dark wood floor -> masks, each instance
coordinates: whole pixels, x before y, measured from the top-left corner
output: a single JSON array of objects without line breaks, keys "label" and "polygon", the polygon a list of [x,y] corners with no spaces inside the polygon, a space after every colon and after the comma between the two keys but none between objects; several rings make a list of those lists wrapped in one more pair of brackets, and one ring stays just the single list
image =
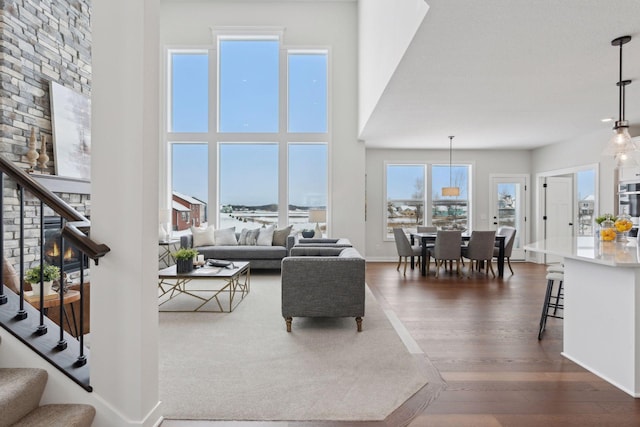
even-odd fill
[{"label": "dark wood floor", "polygon": [[640,399],[635,399],[561,356],[562,344],[562,319],[549,319],[543,340],[537,341],[537,332],[545,289],[545,266],[526,263],[513,263],[514,276],[507,270],[504,279],[487,279],[480,274],[471,279],[459,279],[447,273],[439,279],[421,277],[417,270],[407,272],[406,279],[391,264],[369,263],[367,269],[367,283],[393,310],[445,381],[444,390],[409,425],[413,427],[424,426],[504,426],[563,426],[640,426]]},{"label": "dark wood floor", "polygon": [[337,427],[406,425],[407,414],[417,414],[408,424],[412,427],[516,427],[560,426],[565,427],[640,426],[640,399],[635,399],[561,356],[562,342],[562,319],[549,319],[543,341],[537,341],[537,332],[545,286],[545,266],[523,263],[513,263],[515,274],[511,276],[507,268],[505,279],[489,279],[479,273],[469,280],[447,273],[438,278],[421,276],[418,270],[407,270],[406,277],[396,270],[396,263],[367,263],[367,283],[383,307],[392,310],[424,353],[425,362],[430,368],[430,385],[409,401],[384,423],[324,423],[250,422],[226,423],[212,422],[192,423],[177,421],[163,423],[163,427],[192,426],[306,426],[316,425]]}]

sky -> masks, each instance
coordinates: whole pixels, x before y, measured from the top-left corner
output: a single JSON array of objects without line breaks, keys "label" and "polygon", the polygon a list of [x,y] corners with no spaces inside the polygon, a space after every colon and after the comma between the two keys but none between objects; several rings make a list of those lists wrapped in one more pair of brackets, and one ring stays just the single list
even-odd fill
[{"label": "sky", "polygon": [[[419,177],[424,178],[426,165],[402,165],[399,167],[390,164],[387,170],[387,199],[411,199],[416,191],[416,182]],[[431,182],[432,194],[436,194],[440,195],[441,188],[450,186],[450,181],[449,164],[432,165]],[[454,186],[459,185],[461,189],[460,199],[467,199],[466,186],[461,184],[457,184],[456,177],[466,176],[467,166],[457,166],[453,164],[451,170],[451,182]]]},{"label": "sky", "polygon": [[[258,41],[221,41],[220,46],[220,132],[265,133],[277,133],[279,124],[279,45],[277,41],[262,40]],[[255,205],[278,203],[278,144],[249,139],[245,144],[231,144],[221,140],[219,147],[220,179],[220,204],[240,204]],[[327,55],[307,53],[292,53],[288,57],[288,83],[287,92],[289,107],[287,122],[290,133],[327,132]],[[172,55],[172,96],[170,132],[209,133],[208,117],[209,61],[207,53],[195,54]],[[328,156],[326,144],[296,145],[296,141],[287,141],[289,162],[289,204],[309,206],[327,206],[327,172]],[[174,190],[197,198],[206,202],[208,198],[208,146],[201,143],[172,144]]]}]

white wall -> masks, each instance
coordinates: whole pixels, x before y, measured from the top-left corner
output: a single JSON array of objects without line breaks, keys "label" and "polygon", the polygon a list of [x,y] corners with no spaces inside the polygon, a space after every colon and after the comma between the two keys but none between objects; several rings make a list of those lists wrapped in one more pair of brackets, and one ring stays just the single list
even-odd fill
[{"label": "white wall", "polygon": [[359,128],[359,133],[363,130],[379,99],[396,69],[406,50],[427,13],[429,7],[424,0],[367,0],[358,2],[359,38]]},{"label": "white wall", "polygon": [[[533,194],[537,193],[539,189],[535,178],[537,174],[546,174],[556,171],[561,171],[593,164],[598,164],[599,190],[599,203],[598,212],[614,212],[615,198],[614,190],[615,184],[615,164],[613,158],[603,156],[602,152],[611,136],[611,130],[604,126],[602,131],[593,134],[587,135],[568,141],[539,148],[532,151],[531,163],[532,171],[532,184]],[[532,237],[537,235],[537,218],[533,219]]]},{"label": "white wall", "polygon": [[[367,232],[366,253],[367,259],[371,261],[380,260],[397,260],[397,253],[394,241],[384,239],[386,203],[384,199],[385,195],[384,168],[385,162],[438,162],[442,164],[449,164],[449,151],[441,150],[399,150],[367,149],[367,215],[366,228]],[[474,229],[488,229],[490,225],[490,208],[489,204],[490,184],[490,174],[522,174],[530,173],[530,151],[524,150],[502,150],[498,151],[482,150],[454,150],[454,163],[473,163],[473,192],[472,221]],[[531,197],[528,197],[527,203],[531,203]]]},{"label": "white wall", "polygon": [[309,47],[314,46],[330,48],[331,120],[332,144],[330,148],[329,201],[330,232],[332,236],[348,237],[361,251],[364,247],[364,188],[365,152],[363,144],[357,141],[357,8],[355,2],[299,2],[266,3],[260,2],[220,2],[180,1],[163,3],[161,10],[161,46],[210,46],[213,42],[210,27],[233,26],[285,27],[284,43],[288,45]]},{"label": "white wall", "polygon": [[92,200],[92,238],[109,246],[112,250],[95,266],[91,266],[91,382],[94,388],[93,396],[113,412],[98,411],[94,425],[98,427],[135,425],[140,426],[154,426],[160,421],[158,372],[157,245],[158,214],[159,66],[159,0],[94,0],[92,20]]}]

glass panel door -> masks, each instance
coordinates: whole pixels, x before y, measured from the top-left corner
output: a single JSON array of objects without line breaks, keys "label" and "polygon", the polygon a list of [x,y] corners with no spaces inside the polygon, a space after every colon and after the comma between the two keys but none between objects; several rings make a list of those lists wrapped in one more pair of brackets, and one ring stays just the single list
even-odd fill
[{"label": "glass panel door", "polygon": [[503,177],[491,176],[492,199],[491,204],[493,210],[492,215],[491,227],[496,230],[502,226],[510,226],[516,228],[516,235],[511,259],[524,259],[524,254],[523,245],[526,240],[525,206],[526,176],[501,176]]}]

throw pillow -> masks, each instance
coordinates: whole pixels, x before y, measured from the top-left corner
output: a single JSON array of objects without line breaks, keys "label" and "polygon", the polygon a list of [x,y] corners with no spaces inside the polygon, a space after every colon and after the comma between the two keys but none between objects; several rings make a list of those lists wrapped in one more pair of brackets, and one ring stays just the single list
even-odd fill
[{"label": "throw pillow", "polygon": [[247,245],[247,236],[249,232],[249,230],[245,228],[243,228],[238,238],[238,245]]},{"label": "throw pillow", "polygon": [[235,232],[235,227],[225,229],[215,230],[215,246],[237,246],[238,243],[236,239]]},{"label": "throw pillow", "polygon": [[207,246],[211,246],[215,244],[215,230],[213,224],[204,229],[191,226],[191,232],[193,236],[193,247]]},{"label": "throw pillow", "polygon": [[257,242],[257,240],[260,230],[261,229],[257,228],[248,231],[246,239],[246,245],[251,245],[255,246]]},{"label": "throw pillow", "polygon": [[267,227],[260,229],[256,244],[258,246],[272,246],[273,235],[276,227],[272,225]]},{"label": "throw pillow", "polygon": [[293,226],[291,224],[290,226],[280,229],[276,229],[273,234],[273,236],[272,245],[277,246],[286,246],[287,241],[287,237],[291,234],[291,231]]}]

